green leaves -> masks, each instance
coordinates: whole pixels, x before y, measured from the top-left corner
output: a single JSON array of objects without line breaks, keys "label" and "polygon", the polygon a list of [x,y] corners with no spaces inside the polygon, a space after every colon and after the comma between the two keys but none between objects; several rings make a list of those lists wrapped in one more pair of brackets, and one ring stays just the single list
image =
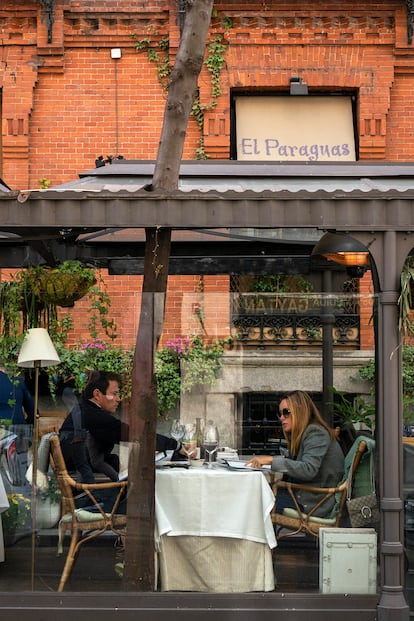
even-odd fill
[{"label": "green leaves", "polygon": [[400,279],[401,289],[398,301],[399,307],[399,328],[402,334],[410,336],[414,335],[413,306],[413,295],[412,288],[414,284],[414,261],[413,257],[408,257],[404,264]]},{"label": "green leaves", "polygon": [[158,43],[152,41],[149,36],[139,40],[136,35],[132,35],[135,41],[134,45],[137,52],[146,51],[149,62],[154,63],[156,66],[158,80],[163,90],[167,90],[168,86],[168,82],[172,68],[170,63],[169,50],[169,39],[167,38],[159,40]]},{"label": "green leaves", "polygon": [[307,293],[313,291],[313,285],[308,279],[301,275],[275,274],[271,274],[269,275],[254,277],[252,284],[252,291],[261,292],[270,292],[289,293],[300,292]]},{"label": "green leaves", "polygon": [[61,502],[61,492],[58,484],[54,474],[47,474],[47,488],[39,488],[39,496],[42,501],[49,500],[52,504]]},{"label": "green leaves", "polygon": [[162,414],[174,408],[179,402],[181,394],[189,392],[195,387],[214,383],[222,364],[222,357],[224,349],[224,341],[216,341],[211,344],[204,344],[200,337],[185,338],[179,337],[168,342],[156,352],[155,361],[155,370],[157,386],[159,413]]},{"label": "green leaves", "polygon": [[61,362],[59,366],[59,374],[63,377],[69,377],[73,376],[77,392],[81,393],[85,387],[87,380],[87,371],[94,370],[114,372],[122,378],[122,384],[121,389],[123,397],[129,397],[131,393],[131,388],[133,356],[133,350],[114,347],[100,339],[96,338],[75,348],[57,348]]},{"label": "green leaves", "polygon": [[[412,422],[414,419],[413,411],[414,413],[414,346],[405,344],[402,349],[402,372],[403,394],[403,417],[405,422]],[[371,396],[374,401],[375,379],[375,360],[371,359],[367,364],[361,367],[358,371],[358,377],[361,379],[372,383]]]},{"label": "green leaves", "polygon": [[[211,96],[212,100],[217,99],[222,93],[220,75],[225,63],[225,54],[227,49],[227,45],[223,43],[223,35],[217,35],[213,41],[208,46],[207,56],[204,63],[211,75]],[[216,101],[214,105],[210,104],[211,107],[215,107],[217,103]]]},{"label": "green leaves", "polygon": [[333,411],[343,419],[343,426],[350,426],[354,423],[361,423],[369,429],[373,428],[375,420],[375,403],[365,400],[362,396],[358,395],[351,401],[346,393],[331,387],[330,389],[337,398],[337,401],[331,403]]},{"label": "green leaves", "polygon": [[90,305],[85,309],[89,316],[88,328],[92,339],[97,338],[100,331],[112,341],[117,337],[115,322],[109,316],[111,304],[104,282],[99,271],[78,261],[67,260],[56,267],[36,266],[21,270],[10,276],[10,280],[0,282],[0,356],[6,364],[9,371],[17,372],[16,363],[19,350],[26,330],[30,328],[42,327],[47,329],[54,344],[62,349],[66,341],[68,331],[72,329],[74,323],[69,310],[65,317],[56,309],[66,306],[71,307],[77,299],[84,297],[88,299]]},{"label": "green leaves", "polygon": [[20,493],[12,493],[7,495],[9,503],[9,507],[1,516],[3,529],[5,536],[13,535],[16,533],[22,532],[29,529],[31,524],[31,500]]}]

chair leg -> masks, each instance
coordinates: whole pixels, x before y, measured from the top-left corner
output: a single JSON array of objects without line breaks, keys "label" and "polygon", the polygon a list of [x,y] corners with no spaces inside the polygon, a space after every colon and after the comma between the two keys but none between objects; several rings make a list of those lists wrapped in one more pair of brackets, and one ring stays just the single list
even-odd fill
[{"label": "chair leg", "polygon": [[63,592],[66,582],[70,575],[77,556],[77,546],[79,538],[79,533],[77,529],[72,532],[72,536],[64,567],[61,577],[58,589],[58,592]]}]

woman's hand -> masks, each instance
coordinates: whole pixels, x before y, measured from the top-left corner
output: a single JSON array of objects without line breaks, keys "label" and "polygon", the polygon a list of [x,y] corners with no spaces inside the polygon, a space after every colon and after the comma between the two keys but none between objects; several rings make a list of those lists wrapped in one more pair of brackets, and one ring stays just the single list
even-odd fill
[{"label": "woman's hand", "polygon": [[255,468],[260,468],[265,465],[271,465],[272,463],[273,457],[271,456],[255,456],[247,462],[246,465]]}]

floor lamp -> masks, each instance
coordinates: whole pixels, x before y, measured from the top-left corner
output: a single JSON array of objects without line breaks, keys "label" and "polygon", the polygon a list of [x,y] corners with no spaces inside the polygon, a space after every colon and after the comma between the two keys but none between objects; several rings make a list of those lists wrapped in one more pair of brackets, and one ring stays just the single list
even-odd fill
[{"label": "floor lamp", "polygon": [[46,329],[42,328],[32,328],[27,331],[19,354],[17,363],[19,367],[31,368],[35,369],[34,419],[34,426],[32,448],[33,453],[32,472],[32,501],[31,505],[32,527],[32,548],[31,571],[31,583],[32,591],[34,591],[35,546],[36,542],[36,508],[37,486],[38,450],[39,440],[39,420],[40,416],[38,408],[39,394],[39,368],[60,364],[60,360],[52,341]]}]

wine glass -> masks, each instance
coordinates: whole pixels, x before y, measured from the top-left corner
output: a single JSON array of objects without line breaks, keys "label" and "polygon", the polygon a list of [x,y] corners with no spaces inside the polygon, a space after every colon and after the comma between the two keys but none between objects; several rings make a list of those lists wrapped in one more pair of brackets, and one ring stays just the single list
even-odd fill
[{"label": "wine glass", "polygon": [[179,445],[184,435],[185,428],[184,427],[180,420],[176,419],[172,422],[170,433],[171,437],[172,437],[177,441],[178,445]]},{"label": "wine glass", "polygon": [[197,446],[196,430],[196,426],[193,424],[183,424],[184,429],[184,433],[182,437],[182,446],[189,460],[196,450]]},{"label": "wine glass", "polygon": [[217,427],[210,421],[207,425],[204,431],[203,442],[203,446],[208,457],[207,463],[209,468],[213,467],[212,466],[212,457],[216,452],[218,448],[219,436]]}]

